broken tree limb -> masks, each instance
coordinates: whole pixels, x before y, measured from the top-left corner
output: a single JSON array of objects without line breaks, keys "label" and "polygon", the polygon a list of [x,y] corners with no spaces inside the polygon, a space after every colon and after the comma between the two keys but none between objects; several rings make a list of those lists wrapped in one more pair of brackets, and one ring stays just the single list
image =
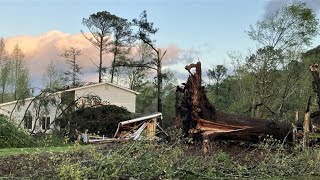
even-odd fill
[{"label": "broken tree limb", "polygon": [[181,98],[175,102],[179,103],[176,105],[177,111],[176,120],[175,118],[176,124],[181,125],[185,136],[197,136],[199,135],[203,137],[210,136],[218,138],[247,140],[250,141],[257,141],[267,135],[270,135],[277,139],[284,139],[290,130],[290,124],[279,123],[273,121],[242,117],[231,115],[216,111],[215,107],[211,104],[206,96],[204,88],[201,85],[201,63],[199,63],[187,65],[185,68],[190,74],[186,83],[183,84],[184,88],[178,87],[176,97]]}]

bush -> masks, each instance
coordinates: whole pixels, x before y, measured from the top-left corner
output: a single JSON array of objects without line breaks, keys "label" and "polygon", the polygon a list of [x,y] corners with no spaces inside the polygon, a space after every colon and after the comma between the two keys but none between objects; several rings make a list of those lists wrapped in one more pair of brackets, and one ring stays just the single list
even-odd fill
[{"label": "bush", "polygon": [[73,134],[75,129],[83,132],[87,129],[89,133],[93,133],[101,135],[106,135],[112,137],[116,130],[119,122],[123,121],[128,120],[134,117],[134,114],[131,113],[124,108],[113,105],[104,105],[99,107],[91,107],[81,108],[69,114],[67,113],[57,120],[62,128],[69,128]]},{"label": "bush", "polygon": [[9,121],[9,118],[5,116],[0,114],[0,148],[20,147],[28,147],[33,146],[36,144],[35,143],[27,132],[25,132],[17,128],[17,127],[14,123]]}]

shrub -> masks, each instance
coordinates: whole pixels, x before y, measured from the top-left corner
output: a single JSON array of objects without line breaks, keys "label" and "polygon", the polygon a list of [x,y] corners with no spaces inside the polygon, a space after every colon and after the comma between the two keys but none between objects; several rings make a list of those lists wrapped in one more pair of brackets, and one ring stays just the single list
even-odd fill
[{"label": "shrub", "polygon": [[95,133],[101,135],[106,135],[112,137],[116,130],[119,122],[131,119],[134,115],[128,111],[124,108],[113,105],[105,105],[97,107],[91,107],[81,108],[69,114],[67,113],[56,121],[61,125],[62,128],[68,128],[68,125],[73,134],[75,129],[83,132],[87,129],[89,133]]},{"label": "shrub", "polygon": [[18,128],[13,122],[9,121],[9,118],[5,116],[0,114],[0,148],[19,147],[28,147],[36,145],[28,133],[23,131],[23,130],[18,129]]}]

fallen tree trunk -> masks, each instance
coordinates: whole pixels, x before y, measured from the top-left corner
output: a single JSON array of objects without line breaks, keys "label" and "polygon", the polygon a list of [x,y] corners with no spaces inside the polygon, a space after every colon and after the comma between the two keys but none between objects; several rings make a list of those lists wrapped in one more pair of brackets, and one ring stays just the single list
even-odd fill
[{"label": "fallen tree trunk", "polygon": [[[267,120],[256,119],[236,116],[216,111],[215,107],[210,103],[206,96],[204,88],[201,85],[201,63],[199,62],[196,64],[191,64],[185,67],[185,68],[190,74],[186,83],[183,83],[184,87],[177,87],[177,97],[176,114],[176,125],[181,126],[185,136],[206,136],[229,139],[236,139],[250,141],[258,141],[268,135],[270,135],[277,139],[284,139],[290,130],[290,125]],[[194,73],[191,69],[195,69]]]}]

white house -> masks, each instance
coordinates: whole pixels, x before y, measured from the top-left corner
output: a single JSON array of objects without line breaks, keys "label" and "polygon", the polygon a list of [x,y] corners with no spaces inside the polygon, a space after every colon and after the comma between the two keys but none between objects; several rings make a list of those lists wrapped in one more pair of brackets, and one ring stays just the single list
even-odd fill
[{"label": "white house", "polygon": [[38,132],[50,129],[54,127],[53,121],[60,116],[62,111],[68,108],[68,102],[75,102],[79,106],[85,106],[107,104],[111,104],[126,108],[129,112],[135,112],[136,106],[136,96],[140,93],[111,83],[105,82],[81,87],[68,89],[50,94],[43,94],[40,96],[0,104],[0,113],[9,116],[13,120],[21,127],[22,126],[30,131]]}]

